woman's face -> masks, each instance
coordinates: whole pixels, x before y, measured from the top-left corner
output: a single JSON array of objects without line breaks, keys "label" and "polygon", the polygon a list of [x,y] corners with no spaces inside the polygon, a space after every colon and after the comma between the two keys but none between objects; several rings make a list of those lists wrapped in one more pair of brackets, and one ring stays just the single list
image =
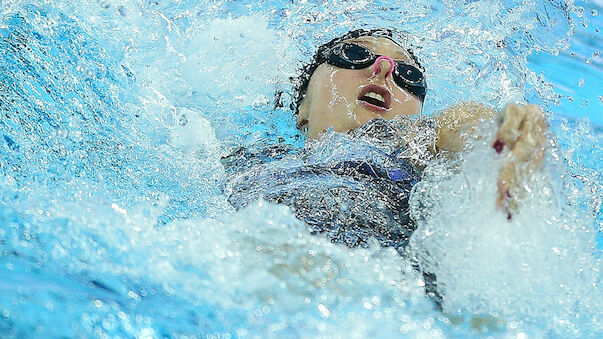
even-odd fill
[{"label": "woman's face", "polygon": [[[393,65],[386,59],[381,59],[379,63],[378,71],[375,72],[375,65],[362,69],[344,69],[324,63],[317,68],[310,79],[305,98],[301,101],[297,121],[298,127],[307,123],[307,134],[309,138],[316,138],[330,127],[339,132],[343,132],[355,129],[370,120],[376,118],[390,119],[399,115],[416,115],[422,112],[422,103],[418,98],[397,85],[391,75],[387,75]],[[346,40],[368,48],[375,54],[389,57],[396,61],[400,61],[416,66],[406,51],[392,41],[386,38],[369,36]],[[385,105],[374,105],[365,100],[367,96],[385,100]]]}]

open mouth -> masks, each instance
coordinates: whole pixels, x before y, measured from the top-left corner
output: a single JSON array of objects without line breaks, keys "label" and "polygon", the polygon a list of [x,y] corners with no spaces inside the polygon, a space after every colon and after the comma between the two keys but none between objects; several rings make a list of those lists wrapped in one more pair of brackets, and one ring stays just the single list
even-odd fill
[{"label": "open mouth", "polygon": [[384,87],[372,84],[364,87],[358,97],[357,101],[369,109],[373,111],[379,112],[383,112],[391,108],[391,95],[388,90]]}]

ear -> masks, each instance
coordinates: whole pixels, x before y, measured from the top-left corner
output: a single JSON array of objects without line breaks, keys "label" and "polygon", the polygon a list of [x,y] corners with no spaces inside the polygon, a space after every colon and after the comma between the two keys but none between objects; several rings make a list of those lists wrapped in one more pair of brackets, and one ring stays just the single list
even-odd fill
[{"label": "ear", "polygon": [[307,100],[305,96],[300,103],[297,116],[296,123],[297,128],[301,129],[303,126],[308,124],[309,118],[310,108],[309,100]]}]

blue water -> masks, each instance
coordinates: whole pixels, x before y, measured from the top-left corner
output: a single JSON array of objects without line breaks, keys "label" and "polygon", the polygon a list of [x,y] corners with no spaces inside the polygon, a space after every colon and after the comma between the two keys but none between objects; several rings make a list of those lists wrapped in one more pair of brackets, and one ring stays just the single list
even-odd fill
[{"label": "blue water", "polygon": [[[602,120],[601,2],[548,1],[412,1],[176,1],[99,0],[95,2],[0,0],[0,334],[2,338],[96,337],[392,337],[599,337],[603,334],[600,261],[601,248]],[[546,109],[553,132],[546,170],[550,187],[529,198],[528,211],[509,223],[488,203],[499,164],[485,143],[463,157],[460,176],[435,163],[417,192],[439,212],[415,211],[422,221],[412,248],[445,284],[444,312],[440,312],[424,294],[422,278],[392,249],[348,249],[311,234],[287,207],[260,202],[236,213],[222,192],[226,176],[219,159],[238,146],[303,144],[288,106],[292,99],[291,77],[319,44],[354,27],[394,27],[410,32],[410,43],[427,68],[430,90],[424,111],[429,114],[459,101],[476,100],[500,109],[508,101],[531,101]],[[275,92],[282,92],[283,108],[275,108]]]}]

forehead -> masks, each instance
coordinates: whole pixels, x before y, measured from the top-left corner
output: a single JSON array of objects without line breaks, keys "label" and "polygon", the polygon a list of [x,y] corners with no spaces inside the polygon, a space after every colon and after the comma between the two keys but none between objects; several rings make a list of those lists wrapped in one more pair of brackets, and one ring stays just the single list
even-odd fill
[{"label": "forehead", "polygon": [[362,37],[345,40],[345,42],[353,42],[358,43],[369,48],[375,54],[388,56],[395,60],[403,61],[405,62],[415,64],[406,50],[391,40],[385,37],[381,37],[365,36],[367,37]]}]

